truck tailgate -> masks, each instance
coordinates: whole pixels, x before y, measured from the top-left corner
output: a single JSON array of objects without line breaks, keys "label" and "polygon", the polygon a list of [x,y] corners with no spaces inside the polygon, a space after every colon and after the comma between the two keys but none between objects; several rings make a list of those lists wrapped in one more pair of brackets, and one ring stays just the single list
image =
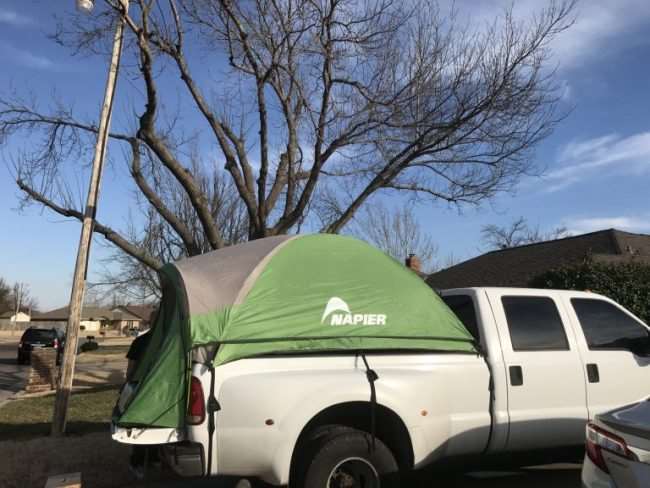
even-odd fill
[{"label": "truck tailgate", "polygon": [[174,443],[182,441],[186,438],[185,434],[181,429],[167,428],[128,428],[120,427],[112,423],[111,426],[111,433],[114,440],[122,443],[131,444],[148,445]]}]

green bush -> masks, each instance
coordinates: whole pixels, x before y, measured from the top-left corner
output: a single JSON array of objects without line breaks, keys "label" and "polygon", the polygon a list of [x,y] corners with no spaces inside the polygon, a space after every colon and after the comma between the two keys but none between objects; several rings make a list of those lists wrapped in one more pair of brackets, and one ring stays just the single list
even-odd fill
[{"label": "green bush", "polygon": [[612,264],[600,263],[590,258],[579,264],[549,271],[531,280],[530,286],[540,288],[549,288],[573,290],[587,290],[604,295],[617,302],[646,322],[650,324],[650,265],[635,261]]},{"label": "green bush", "polygon": [[96,350],[99,348],[98,343],[93,341],[88,341],[84,343],[80,346],[81,353],[82,352],[86,352]]}]

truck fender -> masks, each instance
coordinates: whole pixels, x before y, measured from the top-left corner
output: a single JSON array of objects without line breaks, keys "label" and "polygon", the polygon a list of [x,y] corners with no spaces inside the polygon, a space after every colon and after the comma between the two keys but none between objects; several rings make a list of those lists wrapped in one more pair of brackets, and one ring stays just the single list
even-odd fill
[{"label": "truck fender", "polygon": [[[316,395],[297,403],[283,418],[279,426],[285,433],[283,440],[277,447],[272,466],[273,478],[281,484],[288,484],[293,462],[297,458],[296,454],[302,443],[308,440],[310,432],[319,426],[332,423],[345,425],[355,428],[363,428],[350,417],[345,418],[346,412],[358,411],[358,409],[367,409],[368,414],[365,418],[370,419],[370,407],[369,396],[360,395],[358,387],[347,390],[339,390],[330,396]],[[395,455],[400,458],[401,464],[406,468],[413,467],[414,447],[423,445],[424,441],[419,434],[419,429],[408,429],[409,421],[400,412],[401,406],[382,390],[378,389],[378,399],[377,408],[378,416],[377,425],[382,424],[382,419],[388,419],[395,426],[393,439],[388,442],[390,448],[399,450]],[[384,434],[378,430],[378,437]]]}]

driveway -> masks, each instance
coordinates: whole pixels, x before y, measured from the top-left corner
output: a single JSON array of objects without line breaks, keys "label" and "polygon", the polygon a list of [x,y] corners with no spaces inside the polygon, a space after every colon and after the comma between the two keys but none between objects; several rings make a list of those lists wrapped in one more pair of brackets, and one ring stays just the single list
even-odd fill
[{"label": "driveway", "polygon": [[[408,488],[522,488],[581,488],[580,473],[581,466],[577,464],[554,464],[544,466],[524,468],[512,471],[484,472],[459,474],[422,474],[416,482]],[[195,479],[191,480],[180,480],[151,483],[130,484],[128,488],[142,488],[146,487],[165,488],[248,488],[249,484],[242,482],[238,485],[236,480]]]},{"label": "driveway", "polygon": [[[124,373],[126,369],[126,360],[123,355],[115,356],[90,355],[90,356],[78,356],[76,364],[74,386],[79,387],[91,387],[104,384],[121,384],[124,380]],[[0,337],[0,404],[24,388],[30,371],[30,365],[18,365],[16,361],[18,337],[14,338]],[[111,342],[121,344],[118,339]]]},{"label": "driveway", "polygon": [[18,339],[12,340],[8,340],[0,339],[0,404],[19,391],[22,390],[27,379],[29,371],[29,366],[16,364],[17,348],[17,343]]},{"label": "driveway", "polygon": [[465,474],[461,474],[454,476],[448,475],[440,479],[432,477],[420,481],[419,488],[432,488],[438,486],[449,488],[547,488],[581,488],[580,474],[581,466],[576,464],[556,464],[545,466],[519,469],[514,471],[485,472]]}]

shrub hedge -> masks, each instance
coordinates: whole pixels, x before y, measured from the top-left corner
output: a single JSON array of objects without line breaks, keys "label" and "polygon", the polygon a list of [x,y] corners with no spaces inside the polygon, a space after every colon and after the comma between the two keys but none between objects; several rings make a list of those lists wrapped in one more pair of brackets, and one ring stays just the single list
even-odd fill
[{"label": "shrub hedge", "polygon": [[616,301],[650,325],[650,265],[635,261],[614,264],[597,262],[590,258],[586,258],[582,263],[549,271],[531,280],[530,286],[540,288],[549,288],[573,290],[587,290],[604,295]]}]

